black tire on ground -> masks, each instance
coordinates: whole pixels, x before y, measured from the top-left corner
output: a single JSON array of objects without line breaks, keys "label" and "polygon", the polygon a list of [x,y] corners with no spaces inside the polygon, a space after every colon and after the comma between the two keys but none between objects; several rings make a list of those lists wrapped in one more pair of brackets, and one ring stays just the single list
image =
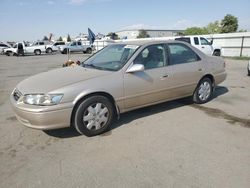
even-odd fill
[{"label": "black tire on ground", "polygon": [[6,56],[10,56],[14,54],[11,52],[7,51],[6,54]]},{"label": "black tire on ground", "polygon": [[46,50],[46,54],[47,53],[51,54],[53,52],[51,48],[47,48]]},{"label": "black tire on ground", "polygon": [[41,55],[41,50],[36,50],[34,51],[35,55]]},{"label": "black tire on ground", "polygon": [[221,51],[219,50],[215,50],[213,54],[215,56],[221,56]]},{"label": "black tire on ground", "polygon": [[66,49],[65,49],[60,53],[65,54],[67,54],[68,50]]},{"label": "black tire on ground", "polygon": [[201,80],[200,81],[197,86],[194,93],[193,94],[193,102],[198,104],[202,104],[207,102],[211,99],[213,92],[213,84],[211,80],[207,77],[206,77]]},{"label": "black tire on ground", "polygon": [[93,136],[98,135],[104,132],[108,129],[112,122],[114,115],[114,109],[113,105],[109,99],[105,97],[100,95],[95,95],[97,96],[91,96],[79,102],[73,111],[72,122],[73,127],[81,134],[83,134],[87,136]]},{"label": "black tire on ground", "polygon": [[92,49],[91,48],[87,48],[86,52],[87,54],[91,54],[92,53]]}]

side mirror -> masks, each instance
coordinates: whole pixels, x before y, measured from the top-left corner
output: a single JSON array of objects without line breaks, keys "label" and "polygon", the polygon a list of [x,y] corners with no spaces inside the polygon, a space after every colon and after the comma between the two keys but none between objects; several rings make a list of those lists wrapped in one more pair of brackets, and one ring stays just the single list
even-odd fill
[{"label": "side mirror", "polygon": [[145,69],[144,65],[140,64],[136,64],[132,65],[126,72],[129,73],[140,72],[145,70]]},{"label": "side mirror", "polygon": [[210,45],[213,45],[213,37],[211,41],[210,40]]}]

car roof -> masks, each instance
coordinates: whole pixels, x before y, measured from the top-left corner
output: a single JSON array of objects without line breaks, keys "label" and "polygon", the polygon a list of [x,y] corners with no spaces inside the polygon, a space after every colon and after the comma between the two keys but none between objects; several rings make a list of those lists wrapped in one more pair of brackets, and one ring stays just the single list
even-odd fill
[{"label": "car roof", "polygon": [[180,41],[170,40],[134,40],[132,41],[127,41],[116,43],[113,44],[119,44],[134,45],[142,46],[145,45],[149,45],[163,43],[184,43]]}]

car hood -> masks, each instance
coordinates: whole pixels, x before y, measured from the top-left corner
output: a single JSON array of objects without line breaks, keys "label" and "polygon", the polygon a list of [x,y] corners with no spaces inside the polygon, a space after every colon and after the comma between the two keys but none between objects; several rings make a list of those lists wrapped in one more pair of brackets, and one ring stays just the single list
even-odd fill
[{"label": "car hood", "polygon": [[30,77],[24,80],[17,85],[17,89],[23,94],[39,94],[52,92],[54,90],[79,82],[91,79],[98,77],[104,76],[111,73],[109,71],[105,71],[93,69],[87,69],[80,66],[72,66],[70,67],[62,68],[38,74]]}]

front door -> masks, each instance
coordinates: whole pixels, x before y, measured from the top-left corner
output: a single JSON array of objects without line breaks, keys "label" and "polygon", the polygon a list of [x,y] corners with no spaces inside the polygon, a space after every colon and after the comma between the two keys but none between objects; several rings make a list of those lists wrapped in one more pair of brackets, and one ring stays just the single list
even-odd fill
[{"label": "front door", "polygon": [[213,51],[212,47],[210,43],[211,42],[206,41],[208,40],[202,37],[200,37],[200,46],[199,47],[202,52],[208,55],[212,55]]},{"label": "front door", "polygon": [[144,106],[166,100],[170,95],[168,88],[170,88],[172,75],[171,71],[171,67],[166,66],[167,62],[165,46],[162,44],[155,45],[151,45],[143,49],[135,59],[133,64],[144,64],[145,70],[140,72],[130,73],[125,73],[124,78],[124,97],[125,95],[124,104],[126,110]]}]

